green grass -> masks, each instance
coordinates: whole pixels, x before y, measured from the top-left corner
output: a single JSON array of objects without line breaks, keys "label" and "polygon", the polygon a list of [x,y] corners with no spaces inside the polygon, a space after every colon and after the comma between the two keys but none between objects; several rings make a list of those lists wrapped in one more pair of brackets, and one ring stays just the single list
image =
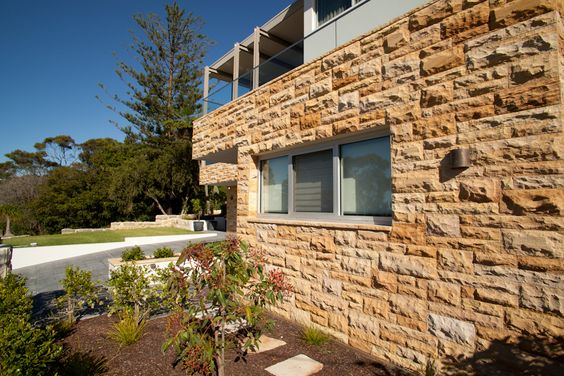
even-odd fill
[{"label": "green grass", "polygon": [[123,242],[125,237],[155,236],[191,234],[192,232],[186,230],[174,228],[148,228],[146,229],[122,230],[113,230],[92,232],[88,232],[72,234],[60,234],[19,237],[10,239],[3,239],[3,243],[15,246],[28,246],[32,243],[37,243],[37,246],[68,245],[73,244],[101,243],[112,242]]},{"label": "green grass", "polygon": [[302,330],[301,336],[303,341],[310,345],[319,346],[323,345],[329,341],[330,337],[326,334],[320,330],[314,327],[307,327]]}]

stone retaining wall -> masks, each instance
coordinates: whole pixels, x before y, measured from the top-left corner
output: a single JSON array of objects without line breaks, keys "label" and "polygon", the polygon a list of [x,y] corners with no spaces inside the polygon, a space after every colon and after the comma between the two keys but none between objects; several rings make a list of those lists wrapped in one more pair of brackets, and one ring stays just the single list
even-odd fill
[{"label": "stone retaining wall", "polygon": [[[489,348],[494,341],[512,342],[521,337],[547,336],[557,340],[564,335],[564,140],[562,119],[564,80],[564,25],[561,13],[562,1],[522,0],[440,0],[401,18],[271,82],[194,122],[194,158],[204,158],[209,154],[237,147],[236,234],[265,252],[270,264],[283,269],[295,286],[295,294],[279,312],[304,324],[318,325],[350,345],[409,368],[418,369],[431,357],[468,356]],[[372,129],[388,129],[391,136],[393,224],[389,226],[342,224],[262,218],[258,215],[258,155]],[[450,169],[450,153],[457,148],[471,149],[471,167],[461,170]]]}]

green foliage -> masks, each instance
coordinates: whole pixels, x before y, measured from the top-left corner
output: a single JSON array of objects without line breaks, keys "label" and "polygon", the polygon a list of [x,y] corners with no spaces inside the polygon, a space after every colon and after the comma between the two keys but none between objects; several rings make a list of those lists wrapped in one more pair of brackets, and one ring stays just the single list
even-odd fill
[{"label": "green foliage", "polygon": [[120,313],[120,320],[112,326],[112,330],[108,333],[109,337],[121,345],[126,346],[136,343],[141,338],[146,326],[146,321],[135,316],[132,310],[126,309]]},{"label": "green foliage", "polygon": [[196,216],[197,219],[200,219],[202,212],[202,207],[201,200],[197,198],[191,200],[192,211]]},{"label": "green foliage", "polygon": [[[249,249],[246,243],[239,243],[235,238],[221,243],[199,244],[190,246],[183,251],[175,267],[171,269],[169,279],[165,288],[166,294],[177,297],[175,310],[176,314],[171,317],[171,331],[169,340],[163,345],[163,350],[174,345],[177,352],[177,362],[194,373],[201,374],[217,372],[222,375],[224,365],[224,349],[227,347],[236,349],[240,358],[245,358],[248,350],[256,348],[265,322],[262,314],[265,306],[278,304],[290,289],[281,272],[273,270],[264,271],[262,256],[253,249]],[[243,324],[236,332],[227,333],[226,326],[235,323]]]},{"label": "green foliage", "polygon": [[158,248],[154,251],[153,256],[155,258],[167,258],[172,257],[174,256],[174,252],[171,248],[167,247],[159,247],[161,248]]},{"label": "green foliage", "polygon": [[330,337],[322,331],[317,328],[313,327],[307,327],[302,330],[301,336],[303,341],[310,345],[319,346],[323,345],[329,341]]},{"label": "green foliage", "polygon": [[143,250],[138,246],[134,246],[134,247],[126,249],[123,251],[121,257],[122,261],[133,261],[144,260],[145,256]]},{"label": "green foliage", "polygon": [[65,277],[61,282],[65,295],[60,298],[58,302],[65,307],[67,317],[66,319],[68,323],[73,324],[76,322],[76,315],[78,314],[87,307],[94,307],[98,300],[98,289],[92,279],[92,273],[89,271],[84,271],[77,267],[67,266],[65,270]]},{"label": "green foliage", "polygon": [[10,273],[7,277],[0,279],[0,375],[49,375],[54,373],[54,368],[61,355],[62,348],[55,343],[55,332],[51,327],[43,328],[34,327],[30,322],[32,302],[29,292],[25,286],[25,279]]},{"label": "green foliage", "polygon": [[136,317],[140,320],[148,316],[151,310],[156,304],[156,292],[153,286],[154,278],[148,275],[148,268],[127,263],[111,271],[108,283],[110,293],[112,298],[112,302],[110,308],[110,313],[120,313],[126,310],[132,310]]},{"label": "green foliage", "polygon": [[166,19],[162,20],[157,14],[135,15],[134,20],[142,33],[142,37],[134,36],[131,50],[136,57],[135,64],[119,61],[117,73],[127,84],[129,97],[123,98],[116,96],[116,101],[128,109],[119,113],[130,125],[121,127],[128,139],[156,142],[166,139],[191,138],[191,121],[199,108],[197,102],[201,97],[201,84],[203,57],[209,43],[199,31],[202,26],[202,20],[181,9],[177,3],[165,6]]},{"label": "green foliage", "polygon": [[32,301],[27,288],[25,284],[26,282],[25,278],[19,275],[10,273],[4,278],[0,280],[0,319],[4,319],[8,321],[18,318],[29,321],[32,308]]}]

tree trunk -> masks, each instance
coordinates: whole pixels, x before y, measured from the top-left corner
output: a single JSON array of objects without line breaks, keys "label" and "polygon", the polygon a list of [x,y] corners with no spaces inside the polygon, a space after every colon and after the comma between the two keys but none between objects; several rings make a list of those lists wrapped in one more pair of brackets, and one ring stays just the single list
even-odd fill
[{"label": "tree trunk", "polygon": [[152,195],[148,194],[148,198],[149,196],[156,204],[163,215],[167,215],[167,213],[164,209],[160,203],[157,198]]},{"label": "tree trunk", "polygon": [[11,223],[10,216],[8,215],[6,215],[6,229],[4,235],[4,237],[10,237],[14,235],[11,232]]}]

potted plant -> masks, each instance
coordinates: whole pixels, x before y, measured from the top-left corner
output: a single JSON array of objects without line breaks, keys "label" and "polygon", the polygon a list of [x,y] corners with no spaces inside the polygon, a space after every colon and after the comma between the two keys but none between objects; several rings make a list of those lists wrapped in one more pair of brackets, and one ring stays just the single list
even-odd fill
[{"label": "potted plant", "polygon": [[200,199],[195,198],[191,200],[193,214],[196,216],[196,220],[193,223],[193,227],[194,231],[203,231],[204,229],[204,221],[200,220],[202,212],[202,205]]}]

